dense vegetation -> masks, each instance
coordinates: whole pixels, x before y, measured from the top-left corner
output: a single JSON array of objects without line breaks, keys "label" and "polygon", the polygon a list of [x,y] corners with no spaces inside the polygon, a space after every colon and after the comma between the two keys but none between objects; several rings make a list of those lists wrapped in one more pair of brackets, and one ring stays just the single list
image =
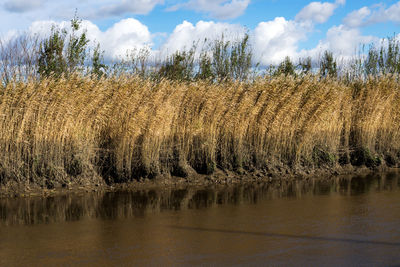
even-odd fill
[{"label": "dense vegetation", "polygon": [[216,84],[205,82],[184,83],[165,80],[159,82],[129,77],[110,78],[97,80],[86,77],[73,76],[56,80],[51,78],[23,83],[12,82],[2,89],[0,99],[0,166],[2,182],[13,178],[21,182],[49,183],[53,180],[64,181],[76,177],[101,177],[109,182],[121,182],[144,177],[153,177],[160,174],[188,176],[193,168],[199,173],[210,174],[217,168],[237,171],[273,168],[277,166],[289,166],[293,171],[309,168],[331,167],[341,164],[366,165],[373,168],[385,162],[395,165],[400,154],[400,94],[398,77],[389,75],[349,84],[331,78],[321,79],[312,75],[300,78],[282,76],[270,79],[258,79],[251,83],[236,82]]},{"label": "dense vegetation", "polygon": [[331,52],[325,52],[317,66],[308,58],[295,65],[288,57],[278,66],[269,68],[265,73],[255,75],[248,36],[237,42],[216,41],[196,56],[196,46],[190,50],[177,52],[158,65],[148,61],[148,51],[142,51],[113,65],[104,63],[99,45],[93,52],[89,65],[86,33],[77,34],[80,21],[73,19],[71,34],[53,28],[51,36],[44,40],[22,37],[2,46],[0,50],[2,82],[0,86],[0,182],[16,181],[22,184],[30,183],[51,186],[56,182],[65,183],[74,180],[88,182],[101,179],[109,183],[124,182],[143,177],[155,177],[159,175],[171,175],[185,177],[192,173],[211,174],[218,168],[242,173],[247,170],[262,169],[268,171],[284,166],[295,173],[316,168],[332,168],[343,165],[376,167],[382,164],[396,166],[400,156],[400,93],[399,82],[400,62],[399,46],[395,39],[390,39],[379,48],[371,47],[366,56],[355,60],[347,71],[341,70]]}]

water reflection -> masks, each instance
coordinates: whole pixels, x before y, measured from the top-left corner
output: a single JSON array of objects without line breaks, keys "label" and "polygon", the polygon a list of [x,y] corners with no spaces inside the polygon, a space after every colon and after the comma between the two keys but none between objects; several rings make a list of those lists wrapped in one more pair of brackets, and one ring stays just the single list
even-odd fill
[{"label": "water reflection", "polygon": [[80,220],[88,218],[97,218],[109,220],[134,217],[142,217],[149,213],[157,213],[166,210],[199,209],[225,204],[239,205],[244,204],[255,204],[262,200],[281,198],[300,198],[312,195],[333,195],[354,196],[370,192],[398,190],[400,186],[399,173],[393,173],[366,175],[368,176],[340,177],[329,179],[314,179],[275,183],[256,183],[222,187],[195,188],[191,187],[173,190],[157,189],[136,191],[100,193],[91,193],[83,195],[69,195],[41,198],[0,199],[0,225],[13,225],[18,224],[27,225]]}]

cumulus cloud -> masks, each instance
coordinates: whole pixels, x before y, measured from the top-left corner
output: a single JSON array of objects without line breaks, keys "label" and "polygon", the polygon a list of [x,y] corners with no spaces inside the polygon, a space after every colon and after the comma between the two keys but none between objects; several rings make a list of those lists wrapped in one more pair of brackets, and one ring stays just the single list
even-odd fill
[{"label": "cumulus cloud", "polygon": [[6,10],[11,12],[20,13],[32,10],[41,7],[46,0],[8,0],[10,1],[6,1],[3,5]]},{"label": "cumulus cloud", "polygon": [[186,50],[191,48],[194,43],[198,43],[198,44],[201,49],[204,44],[204,40],[206,39],[211,42],[214,40],[220,40],[223,34],[225,41],[235,41],[243,37],[247,30],[242,26],[233,24],[223,23],[218,23],[211,21],[208,22],[204,21],[200,21],[194,25],[190,22],[184,21],[183,23],[177,26],[167,39],[160,49],[161,55],[166,55],[174,52],[178,50]]},{"label": "cumulus cloud", "polygon": [[94,36],[102,45],[102,46],[111,58],[114,58],[125,54],[127,50],[135,48],[139,48],[152,45],[152,39],[151,34],[147,27],[136,19],[128,18],[130,19],[125,19],[115,24],[104,32],[98,32],[98,37]]},{"label": "cumulus cloud", "polygon": [[255,28],[253,36],[254,40],[254,52],[256,57],[263,65],[276,64],[282,61],[287,56],[291,57],[292,59],[298,57],[298,43],[306,38],[307,28],[300,24],[294,21],[288,20],[282,17],[278,17],[271,21],[258,23],[260,24]]},{"label": "cumulus cloud", "polygon": [[[132,18],[127,19],[124,19],[116,23],[105,31],[101,31],[95,24],[87,20],[82,21],[82,26],[81,28],[86,30],[87,36],[92,42],[91,44],[100,43],[101,49],[105,50],[105,57],[108,61],[125,55],[128,50],[139,49],[145,46],[152,46],[152,37],[147,27],[137,20]],[[62,29],[70,30],[70,22],[66,21],[56,23],[53,21],[36,21],[30,26],[28,32],[42,36],[49,36],[52,26],[55,26]]]},{"label": "cumulus cloud", "polygon": [[346,4],[344,0],[339,0],[334,3],[324,2],[312,2],[306,6],[297,14],[295,19],[298,21],[305,21],[315,23],[323,23],[327,21],[333,14],[335,9],[340,5]]},{"label": "cumulus cloud", "polygon": [[343,19],[343,22],[346,26],[355,28],[358,27],[362,26],[362,25],[365,21],[366,18],[371,14],[371,10],[367,7],[363,7],[350,13]]},{"label": "cumulus cloud", "polygon": [[344,25],[348,27],[362,27],[377,23],[388,22],[388,21],[393,22],[400,23],[400,1],[386,8],[381,5],[376,5],[372,7],[368,7],[366,6],[359,9],[348,14],[343,20]]},{"label": "cumulus cloud", "polygon": [[167,9],[170,11],[174,11],[182,8],[208,13],[211,17],[219,19],[232,19],[238,17],[244,13],[250,3],[250,0],[191,0],[182,4],[178,4]]},{"label": "cumulus cloud", "polygon": [[353,57],[356,53],[357,49],[359,49],[360,45],[374,43],[378,43],[379,39],[373,36],[366,36],[362,35],[359,29],[355,28],[349,28],[344,25],[340,25],[331,27],[327,32],[325,39],[320,41],[317,47],[309,51],[308,50],[308,54],[314,57],[317,57],[322,54],[323,51],[328,50],[333,52],[337,56],[345,60]]},{"label": "cumulus cloud", "polygon": [[386,8],[381,8],[377,10],[374,11],[369,18],[367,23],[376,23],[389,21],[396,22],[400,22],[400,1]]},{"label": "cumulus cloud", "polygon": [[193,44],[199,42],[198,47],[202,48],[204,39],[211,41],[218,39],[223,35],[226,41],[236,41],[241,39],[248,32],[250,36],[250,43],[252,47],[255,61],[265,66],[272,64],[278,64],[287,56],[295,60],[301,55],[298,51],[300,42],[306,39],[307,33],[311,30],[308,24],[300,23],[293,20],[287,20],[282,17],[278,17],[273,20],[259,23],[255,29],[249,30],[240,25],[225,23],[218,23],[211,21],[201,21],[195,24],[185,21],[176,27],[166,40],[164,44],[160,47],[159,55],[163,57],[178,50],[186,50],[191,48]]}]

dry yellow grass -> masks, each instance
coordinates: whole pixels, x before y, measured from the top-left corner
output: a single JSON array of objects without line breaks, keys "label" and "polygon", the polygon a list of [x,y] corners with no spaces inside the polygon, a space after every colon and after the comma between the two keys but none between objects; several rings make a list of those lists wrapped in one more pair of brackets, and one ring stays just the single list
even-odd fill
[{"label": "dry yellow grass", "polygon": [[210,174],[217,168],[234,170],[240,172],[244,169],[259,169],[282,165],[288,166],[295,171],[302,168],[316,168],[346,163],[376,165],[385,157],[390,162],[396,161],[400,150],[400,98],[398,77],[388,76],[346,84],[340,81],[309,76],[302,78],[280,77],[269,80],[259,79],[251,83],[229,82],[217,85],[204,82],[183,83],[167,81],[156,83],[138,78],[126,77],[95,80],[76,76],[59,80],[45,79],[39,82],[11,83],[0,92],[0,180],[4,183],[11,179],[26,184],[33,183],[43,185],[74,180],[91,183],[103,179],[109,182],[122,182],[144,177],[153,177],[161,174],[183,176],[190,174],[193,169],[199,173]]}]

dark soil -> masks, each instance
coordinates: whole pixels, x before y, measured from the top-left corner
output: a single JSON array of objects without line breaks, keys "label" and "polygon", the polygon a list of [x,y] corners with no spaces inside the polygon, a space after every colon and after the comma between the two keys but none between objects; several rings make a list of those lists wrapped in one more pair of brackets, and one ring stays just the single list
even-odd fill
[{"label": "dark soil", "polygon": [[0,198],[11,197],[49,196],[73,193],[100,192],[127,190],[132,190],[156,188],[178,188],[184,186],[228,185],[241,183],[258,182],[262,183],[269,182],[274,183],[278,182],[298,179],[323,178],[328,179],[335,176],[353,174],[362,174],[386,171],[393,168],[392,166],[384,165],[369,167],[348,164],[329,168],[292,170],[281,166],[277,166],[262,170],[240,170],[241,173],[217,169],[211,174],[199,174],[193,171],[185,178],[168,175],[160,175],[151,179],[147,178],[121,183],[106,183],[104,179],[83,178],[69,183],[58,183],[54,182],[41,185],[33,184],[20,184],[12,180],[6,184],[0,185]]}]

